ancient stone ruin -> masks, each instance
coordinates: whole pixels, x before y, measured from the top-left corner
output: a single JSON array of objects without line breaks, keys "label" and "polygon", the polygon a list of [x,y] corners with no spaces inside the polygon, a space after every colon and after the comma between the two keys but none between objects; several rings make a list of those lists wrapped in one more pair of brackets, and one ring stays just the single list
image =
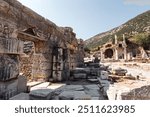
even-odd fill
[{"label": "ancient stone ruin", "polygon": [[138,61],[143,59],[145,60],[149,58],[149,56],[147,52],[146,51],[143,47],[140,47],[137,45],[128,41],[125,37],[125,35],[122,36],[122,39],[119,40],[116,34],[114,39],[114,41],[115,42],[111,41],[105,44],[101,47],[100,48],[100,55],[99,55],[102,61],[118,61],[122,60],[127,61],[131,61],[138,60]]},{"label": "ancient stone ruin", "polygon": [[129,61],[139,58],[141,59],[146,58],[146,59],[150,56],[150,52],[146,52],[143,48],[133,45],[126,41],[124,34],[121,42],[115,35],[115,41],[107,43],[101,47],[99,52],[101,59],[98,58],[99,56],[92,57],[92,59],[84,61],[84,43],[82,39],[77,39],[76,35],[71,27],[60,27],[26,7],[16,0],[0,0],[0,99],[7,100],[7,99],[16,100],[85,100],[126,99],[150,99],[149,90],[150,85],[149,75],[150,65],[146,63],[130,63]]},{"label": "ancient stone ruin", "polygon": [[69,27],[60,27],[55,24],[47,19],[39,15],[30,9],[24,6],[16,0],[0,0],[0,99],[8,99],[13,96],[21,92],[25,92],[27,90],[26,87],[27,80],[34,81],[41,80],[54,82],[68,80],[70,74],[70,70],[75,68],[77,66],[82,65],[83,58],[79,55],[83,55],[83,45],[82,40],[77,40],[76,35],[73,31],[73,29]]}]

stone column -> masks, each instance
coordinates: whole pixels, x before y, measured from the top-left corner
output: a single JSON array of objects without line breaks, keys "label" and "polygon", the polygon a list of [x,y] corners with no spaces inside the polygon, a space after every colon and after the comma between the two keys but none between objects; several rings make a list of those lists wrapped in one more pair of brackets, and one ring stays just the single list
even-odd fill
[{"label": "stone column", "polygon": [[115,60],[118,60],[118,51],[116,46],[115,51]]},{"label": "stone column", "polygon": [[125,46],[124,51],[124,60],[127,60],[127,51]]},{"label": "stone column", "polygon": [[104,50],[102,48],[101,53],[101,61],[104,61]]}]

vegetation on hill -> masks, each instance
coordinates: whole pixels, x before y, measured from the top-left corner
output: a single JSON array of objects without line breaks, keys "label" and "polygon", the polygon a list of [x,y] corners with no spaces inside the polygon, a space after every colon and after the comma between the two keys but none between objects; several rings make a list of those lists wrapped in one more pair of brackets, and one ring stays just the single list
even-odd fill
[{"label": "vegetation on hill", "polygon": [[[97,48],[97,47],[102,45],[109,41],[112,41],[110,40],[114,39],[114,35],[117,35],[120,39],[124,33],[126,37],[126,38],[133,37],[137,39],[133,40],[137,43],[143,46],[147,46],[147,41],[148,41],[147,39],[143,39],[144,37],[140,34],[143,33],[148,33],[145,36],[150,34],[150,10],[146,12],[145,12],[142,14],[141,14],[130,20],[124,24],[107,32],[101,33],[85,41],[86,43],[86,47],[89,47],[87,48],[92,49]],[[141,42],[137,41],[135,41],[136,40],[140,40],[141,38]],[[138,36],[135,36],[136,35]]]},{"label": "vegetation on hill", "polygon": [[146,33],[140,33],[138,34],[133,37],[133,41],[139,45],[142,46],[147,50],[149,50],[150,48],[150,35]]}]

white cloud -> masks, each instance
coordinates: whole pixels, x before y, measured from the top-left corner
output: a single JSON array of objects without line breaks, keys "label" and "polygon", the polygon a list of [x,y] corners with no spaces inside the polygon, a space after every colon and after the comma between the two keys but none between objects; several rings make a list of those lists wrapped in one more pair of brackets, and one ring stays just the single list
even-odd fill
[{"label": "white cloud", "polygon": [[125,5],[126,4],[130,4],[142,6],[146,6],[150,5],[150,0],[124,0]]}]

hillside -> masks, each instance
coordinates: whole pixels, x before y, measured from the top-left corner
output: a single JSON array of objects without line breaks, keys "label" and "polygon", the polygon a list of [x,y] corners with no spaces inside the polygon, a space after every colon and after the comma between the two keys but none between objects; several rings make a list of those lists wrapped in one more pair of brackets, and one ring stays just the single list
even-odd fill
[{"label": "hillside", "polygon": [[125,33],[126,37],[134,36],[133,35],[144,32],[148,32],[149,34],[150,30],[150,10],[148,11],[143,13],[139,15],[125,23],[120,26],[106,32],[98,34],[97,35],[92,37],[93,38],[88,39],[85,41],[86,45],[86,47],[90,48],[91,49],[97,48],[99,46],[104,44],[110,40],[112,40],[113,39],[115,34],[119,37],[121,37],[123,33],[124,35]]}]

